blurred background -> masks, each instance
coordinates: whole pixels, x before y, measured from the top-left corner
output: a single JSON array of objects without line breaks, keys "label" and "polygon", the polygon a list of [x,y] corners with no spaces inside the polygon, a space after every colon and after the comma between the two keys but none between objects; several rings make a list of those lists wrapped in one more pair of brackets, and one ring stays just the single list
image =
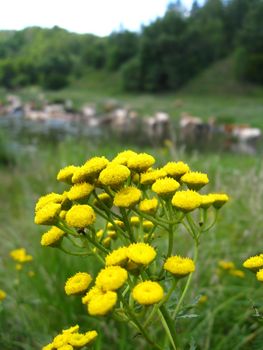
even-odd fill
[{"label": "blurred background", "polygon": [[[174,1],[161,0],[83,1],[50,1],[10,0],[1,4],[0,21],[0,191],[1,199],[0,222],[0,288],[6,291],[8,297],[0,305],[0,345],[3,350],[38,349],[49,341],[61,329],[76,323],[82,324],[84,329],[94,327],[103,331],[94,349],[133,349],[127,328],[112,321],[91,319],[77,300],[71,300],[64,295],[63,286],[67,277],[78,271],[85,271],[93,264],[83,260],[65,256],[60,252],[39,247],[40,235],[44,230],[33,224],[35,202],[39,196],[48,192],[65,190],[55,179],[59,169],[69,164],[80,165],[93,155],[104,155],[111,159],[116,153],[128,148],[151,153],[157,157],[159,166],[170,160],[184,160],[195,170],[207,172],[210,179],[209,191],[225,191],[231,196],[231,202],[223,209],[218,225],[204,242],[200,259],[202,263],[196,276],[190,301],[204,293],[208,300],[198,308],[196,315],[185,323],[180,332],[191,332],[191,341],[185,344],[185,349],[219,350],[262,349],[263,330],[258,321],[262,306],[262,287],[251,276],[239,277],[218,271],[218,260],[232,261],[242,270],[242,260],[259,253],[262,223],[263,170],[262,166],[263,92],[263,2],[259,0],[240,0]],[[33,257],[30,267],[17,270],[9,255],[9,251],[24,246]],[[134,341],[138,349],[149,349],[138,336]],[[187,242],[177,243],[187,253],[192,254]]]}]

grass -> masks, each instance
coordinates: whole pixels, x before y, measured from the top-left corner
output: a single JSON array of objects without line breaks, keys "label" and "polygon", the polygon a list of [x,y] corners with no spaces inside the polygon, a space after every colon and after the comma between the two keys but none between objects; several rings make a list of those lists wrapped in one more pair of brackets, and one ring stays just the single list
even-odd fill
[{"label": "grass", "polygon": [[[114,349],[120,350],[137,348],[150,350],[140,337],[136,337],[124,324],[115,323],[110,317],[103,319],[96,319],[89,317],[77,298],[66,297],[63,288],[66,278],[77,271],[92,271],[97,265],[97,261],[67,256],[54,249],[48,248],[41,248],[39,243],[40,233],[46,230],[33,224],[34,203],[39,196],[47,192],[62,191],[64,187],[54,181],[59,168],[71,163],[80,164],[89,157],[97,154],[111,157],[122,148],[117,144],[90,144],[86,139],[77,142],[67,141],[56,144],[39,144],[34,153],[21,155],[11,167],[2,166],[0,174],[1,190],[0,232],[2,243],[0,248],[1,260],[0,278],[1,286],[8,294],[7,300],[3,303],[0,315],[1,328],[0,343],[5,350],[18,349],[34,350],[47,343],[60,330],[76,323],[80,324],[83,330],[93,328],[98,330],[100,337],[95,346],[95,350]],[[249,156],[205,154],[185,154],[179,152],[176,157],[185,160],[195,169],[208,172],[211,182],[208,189],[226,191],[231,197],[230,203],[223,208],[216,228],[206,236],[203,237],[199,263],[187,301],[196,305],[181,319],[178,331],[182,338],[187,333],[191,334],[184,348],[188,350],[190,338],[193,349],[228,349],[259,350],[263,339],[262,329],[256,321],[253,307],[260,302],[262,288],[248,272],[243,280],[223,272],[218,274],[217,262],[222,259],[231,260],[240,268],[244,259],[260,252],[259,244],[263,219],[260,214],[263,192],[263,169],[259,158]],[[8,255],[9,250],[23,246],[35,257],[33,263],[25,270],[17,272]],[[191,254],[191,242],[183,235],[177,239],[176,253]],[[162,164],[172,158],[170,151],[164,148],[154,150],[155,155]],[[203,304],[195,304],[199,294],[205,294],[209,299]],[[28,277],[27,270],[35,271],[35,277]],[[158,324],[154,324],[154,329],[158,333]]]}]

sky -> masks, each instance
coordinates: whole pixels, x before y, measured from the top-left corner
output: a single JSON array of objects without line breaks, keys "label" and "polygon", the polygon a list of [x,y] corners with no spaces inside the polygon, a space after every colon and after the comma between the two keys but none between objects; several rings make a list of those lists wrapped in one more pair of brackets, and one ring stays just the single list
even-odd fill
[{"label": "sky", "polygon": [[[0,23],[0,30],[13,29],[19,30],[31,26],[38,26],[47,28],[51,28],[56,25],[73,32],[82,33],[92,33],[100,36],[104,36],[108,35],[112,32],[124,28],[133,31],[138,31],[142,24],[148,24],[158,17],[161,17],[164,13],[170,0],[1,0]],[[193,0],[183,0],[182,2],[186,7],[190,8]]]}]

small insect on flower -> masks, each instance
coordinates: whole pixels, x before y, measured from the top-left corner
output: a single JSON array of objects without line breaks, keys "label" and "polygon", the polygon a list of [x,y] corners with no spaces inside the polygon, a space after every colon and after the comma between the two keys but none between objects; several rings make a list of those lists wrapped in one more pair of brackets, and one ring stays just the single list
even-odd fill
[{"label": "small insect on flower", "polygon": [[68,279],[65,285],[65,291],[67,295],[70,295],[81,294],[87,290],[92,280],[92,278],[88,273],[78,272],[73,276]]},{"label": "small insect on flower", "polygon": [[139,304],[144,305],[150,305],[155,304],[161,301],[164,295],[164,293],[163,289],[159,283],[151,281],[145,281],[136,285],[132,291],[132,295],[133,297]]}]

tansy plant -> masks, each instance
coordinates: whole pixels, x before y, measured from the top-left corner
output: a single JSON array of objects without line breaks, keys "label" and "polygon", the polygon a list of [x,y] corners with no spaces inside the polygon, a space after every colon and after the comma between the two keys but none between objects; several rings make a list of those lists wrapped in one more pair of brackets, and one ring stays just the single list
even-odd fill
[{"label": "tansy plant", "polygon": [[[138,153],[128,150],[120,153],[110,161],[104,157],[93,157],[81,166],[70,165],[60,170],[57,175],[57,180],[67,183],[68,187],[63,193],[49,193],[38,200],[35,210],[35,223],[41,225],[50,225],[49,230],[42,235],[41,246],[57,248],[68,254],[80,256],[96,255],[101,268],[97,276],[92,276],[86,271],[77,273],[66,281],[65,290],[66,295],[80,295],[88,313],[93,316],[103,316],[111,313],[115,319],[128,322],[142,335],[153,349],[163,349],[168,346],[178,350],[180,346],[176,332],[180,312],[197,262],[198,250],[201,236],[215,224],[218,211],[228,200],[228,195],[219,193],[203,194],[198,192],[210,181],[205,173],[191,171],[188,165],[182,162],[170,162],[158,169],[153,168],[155,161],[154,157],[145,153]],[[192,237],[194,248],[193,257],[180,256],[174,245],[176,231],[181,227]],[[164,341],[152,336],[150,330],[153,321],[158,319],[164,330]],[[52,342],[47,349],[63,349]],[[71,342],[69,347],[67,343],[65,349],[75,349]],[[181,294],[177,286],[178,282],[183,286]],[[174,304],[175,294],[179,296]]]}]

